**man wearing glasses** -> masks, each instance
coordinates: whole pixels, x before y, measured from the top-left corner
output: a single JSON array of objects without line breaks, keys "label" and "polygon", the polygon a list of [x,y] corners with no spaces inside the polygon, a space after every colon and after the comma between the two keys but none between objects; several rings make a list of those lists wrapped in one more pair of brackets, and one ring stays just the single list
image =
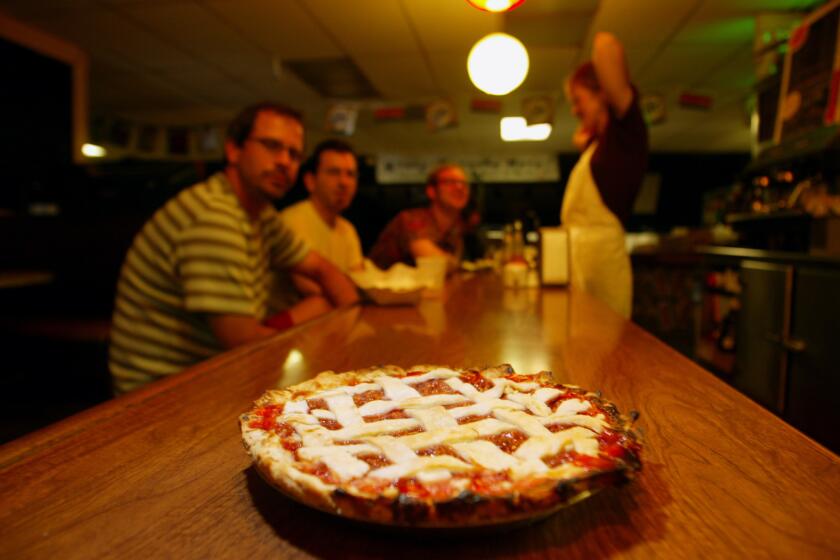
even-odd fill
[{"label": "man wearing glasses", "polygon": [[[333,265],[281,224],[271,202],[285,195],[295,180],[303,155],[304,131],[300,114],[287,107],[269,102],[247,107],[229,125],[225,144],[226,168],[206,181],[185,189],[156,212],[136,236],[124,262],[118,282],[109,353],[109,364],[117,392],[124,392],[179,371],[224,350],[262,338],[326,312],[333,307],[355,303],[358,298],[354,285]],[[320,295],[308,297],[289,309],[278,304],[279,278],[289,271],[307,278],[320,288]]]},{"label": "man wearing glasses", "polygon": [[385,269],[398,262],[414,265],[416,258],[426,256],[446,256],[449,271],[457,269],[463,250],[463,233],[464,227],[461,217],[461,213],[469,201],[470,187],[465,171],[457,164],[444,164],[437,167],[428,175],[426,183],[426,194],[430,202],[429,207],[408,209],[401,212],[386,226],[369,254],[369,258],[379,267]]}]

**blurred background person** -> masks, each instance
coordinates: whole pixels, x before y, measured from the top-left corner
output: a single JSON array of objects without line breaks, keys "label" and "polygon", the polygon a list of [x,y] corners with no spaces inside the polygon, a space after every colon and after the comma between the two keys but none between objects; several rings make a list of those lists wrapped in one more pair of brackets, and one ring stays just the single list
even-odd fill
[{"label": "blurred background person", "polygon": [[[350,304],[359,300],[353,284],[333,265],[282,224],[272,203],[287,193],[295,181],[303,154],[304,130],[300,113],[282,105],[266,102],[245,108],[230,124],[225,144],[226,169],[178,194],[153,215],[136,236],[122,266],[118,283],[109,352],[109,366],[117,392],[123,392],[175,373],[224,350],[271,335],[281,330],[323,314],[334,306]],[[273,302],[279,275],[287,271],[307,277],[320,288],[321,295],[306,299],[291,308],[277,308]]]},{"label": "blurred background person", "polygon": [[464,170],[456,164],[446,163],[435,168],[428,174],[425,191],[430,203],[427,207],[403,210],[387,224],[369,253],[370,260],[383,270],[399,262],[414,266],[416,258],[426,256],[443,256],[447,258],[447,270],[452,271],[457,269],[463,253],[463,235],[465,227],[461,215],[470,198],[470,185]]},{"label": "blurred background person", "polygon": [[[281,219],[287,227],[304,240],[316,251],[345,273],[363,268],[363,255],[360,240],[355,227],[340,214],[351,205],[357,190],[358,176],[357,158],[351,146],[342,140],[330,139],[321,142],[316,146],[312,155],[302,169],[303,183],[309,194],[307,198],[284,209],[280,214]],[[288,283],[289,305],[303,297],[320,293],[319,287],[303,275],[293,274]]]},{"label": "blurred background person", "polygon": [[571,286],[591,293],[626,318],[630,317],[632,306],[632,271],[629,256],[625,248],[624,226],[631,213],[635,198],[641,186],[647,164],[648,148],[648,135],[639,104],[639,94],[631,82],[623,47],[613,35],[599,32],[594,39],[592,60],[584,63],[573,73],[566,87],[573,114],[581,121],[572,140],[582,153],[569,177],[562,204],[561,221],[570,233]]}]

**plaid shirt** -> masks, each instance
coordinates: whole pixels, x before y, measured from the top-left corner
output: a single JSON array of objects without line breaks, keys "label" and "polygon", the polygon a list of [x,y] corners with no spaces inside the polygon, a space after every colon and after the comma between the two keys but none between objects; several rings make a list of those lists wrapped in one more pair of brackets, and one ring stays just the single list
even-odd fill
[{"label": "plaid shirt", "polygon": [[463,250],[463,225],[459,219],[451,228],[445,231],[440,230],[429,207],[403,210],[383,230],[368,256],[379,268],[386,269],[398,262],[414,266],[415,262],[409,246],[413,240],[428,239],[435,243],[440,249],[461,258]]}]

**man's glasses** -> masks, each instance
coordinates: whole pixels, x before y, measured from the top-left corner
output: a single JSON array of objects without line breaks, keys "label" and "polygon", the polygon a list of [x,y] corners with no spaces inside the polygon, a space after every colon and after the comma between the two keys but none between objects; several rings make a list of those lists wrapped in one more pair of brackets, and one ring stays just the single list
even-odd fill
[{"label": "man's glasses", "polygon": [[256,137],[250,137],[246,140],[252,140],[262,145],[272,156],[276,157],[285,151],[291,160],[299,164],[303,159],[303,152],[297,149],[288,146],[282,142],[272,138]]}]

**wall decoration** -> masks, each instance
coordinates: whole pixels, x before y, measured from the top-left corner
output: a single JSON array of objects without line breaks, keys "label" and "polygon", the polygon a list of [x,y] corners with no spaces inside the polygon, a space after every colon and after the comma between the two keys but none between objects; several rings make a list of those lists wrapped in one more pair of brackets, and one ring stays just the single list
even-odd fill
[{"label": "wall decoration", "polygon": [[351,136],[355,131],[356,124],[359,110],[358,105],[347,103],[335,103],[328,108],[325,120],[325,128],[327,132],[348,136]]},{"label": "wall decoration", "polygon": [[421,184],[425,182],[427,174],[434,166],[444,162],[453,162],[463,166],[472,180],[487,183],[508,183],[555,182],[560,180],[560,169],[556,154],[534,154],[510,156],[484,156],[468,155],[449,157],[430,155],[412,155],[380,154],[376,162],[376,181],[382,184]]},{"label": "wall decoration", "polygon": [[373,114],[375,121],[396,121],[403,120],[406,115],[406,109],[402,106],[387,106],[385,107],[379,107],[374,109]]},{"label": "wall decoration", "polygon": [[472,112],[477,113],[500,114],[502,107],[502,103],[499,99],[474,98],[470,102],[470,108]]},{"label": "wall decoration", "polygon": [[664,96],[658,94],[642,95],[640,101],[640,107],[645,120],[649,126],[665,123],[667,117],[666,104]]},{"label": "wall decoration", "polygon": [[528,125],[541,124],[553,124],[555,103],[551,96],[544,95],[539,96],[534,96],[526,98],[522,101],[522,116],[525,118]]},{"label": "wall decoration", "polygon": [[681,107],[689,109],[704,110],[710,110],[713,104],[713,100],[712,96],[695,93],[685,92],[679,95],[678,101]]},{"label": "wall decoration", "polygon": [[435,132],[444,129],[453,127],[457,125],[457,112],[454,103],[450,100],[437,100],[426,106],[425,116],[427,127],[431,132]]}]

